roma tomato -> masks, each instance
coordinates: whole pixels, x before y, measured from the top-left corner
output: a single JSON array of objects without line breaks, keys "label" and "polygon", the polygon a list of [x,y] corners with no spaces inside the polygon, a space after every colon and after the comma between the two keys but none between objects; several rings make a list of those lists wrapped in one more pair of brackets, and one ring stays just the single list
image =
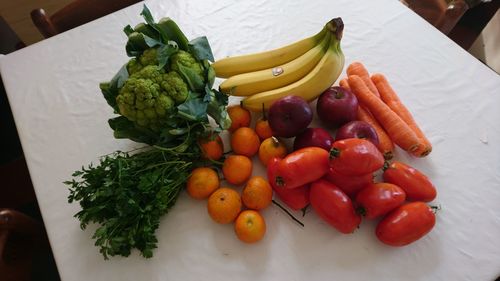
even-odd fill
[{"label": "roma tomato", "polygon": [[373,143],[364,139],[351,138],[337,141],[333,143],[332,148],[330,152],[331,158],[330,164],[332,168],[338,172],[347,176],[359,176],[374,172],[384,166],[384,157]]},{"label": "roma tomato", "polygon": [[335,169],[330,168],[325,178],[334,184],[351,197],[355,196],[358,192],[368,185],[373,183],[373,174],[371,173],[365,175],[357,176],[346,176],[337,172]]},{"label": "roma tomato", "polygon": [[426,175],[414,168],[401,162],[394,161],[384,170],[383,177],[384,181],[397,185],[404,190],[409,201],[421,201],[428,202],[434,200],[437,194],[436,189]]},{"label": "roma tomato", "polygon": [[357,194],[355,202],[358,204],[357,211],[368,219],[372,219],[386,214],[404,203],[406,196],[404,191],[399,187],[393,184],[387,183],[375,183],[367,186]]},{"label": "roma tomato", "polygon": [[283,202],[289,207],[294,210],[299,210],[305,208],[309,203],[309,189],[310,191],[309,185],[305,185],[295,188],[291,189],[287,189],[283,187],[276,184],[276,177],[278,164],[281,159],[276,157],[269,159],[267,169],[267,173],[268,179],[274,191]]},{"label": "roma tomato", "polygon": [[351,199],[338,187],[326,180],[322,179],[316,181],[311,184],[310,197],[310,201],[311,205],[321,218],[339,231],[346,234],[351,233],[358,227],[361,221],[361,216],[355,212]]},{"label": "roma tomato", "polygon": [[329,166],[329,152],[319,147],[306,147],[293,152],[280,161],[277,168],[276,183],[277,185],[285,188],[296,188],[312,182],[321,178],[328,172]]},{"label": "roma tomato", "polygon": [[435,215],[432,209],[425,202],[413,202],[401,206],[389,213],[378,225],[376,229],[376,235],[381,242],[391,246],[405,246],[419,239],[432,230],[435,224]]}]

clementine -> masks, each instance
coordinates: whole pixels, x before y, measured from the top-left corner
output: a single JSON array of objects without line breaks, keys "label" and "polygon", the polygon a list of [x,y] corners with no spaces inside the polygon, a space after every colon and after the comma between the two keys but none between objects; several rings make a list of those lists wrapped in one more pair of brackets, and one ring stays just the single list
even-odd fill
[{"label": "clementine", "polygon": [[240,212],[242,206],[241,199],[239,193],[232,189],[224,187],[217,190],[211,194],[208,200],[207,209],[210,216],[215,222],[223,224],[227,224],[233,222]]},{"label": "clementine", "polygon": [[272,188],[269,183],[266,179],[260,176],[255,176],[250,178],[246,185],[243,189],[242,194],[242,199],[243,203],[247,208],[255,210],[261,210],[267,207],[271,204],[272,198],[273,193]]},{"label": "clementine", "polygon": [[241,127],[234,132],[231,136],[231,147],[235,154],[244,155],[248,157],[251,157],[257,153],[259,149],[260,141],[258,136],[252,128],[246,127]]},{"label": "clementine", "polygon": [[252,172],[253,165],[251,160],[247,157],[242,155],[231,155],[225,159],[222,169],[223,174],[226,181],[232,184],[239,185],[243,184],[251,176]]},{"label": "clementine", "polygon": [[187,182],[187,191],[190,196],[196,199],[204,199],[210,196],[219,186],[219,178],[217,174],[213,169],[206,167],[201,167],[193,170]]},{"label": "clementine", "polygon": [[251,210],[242,211],[236,219],[234,226],[235,232],[238,238],[242,241],[248,243],[254,243],[260,240],[264,237],[266,230],[266,226],[264,218],[257,211]]},{"label": "clementine", "polygon": [[238,105],[232,105],[227,108],[227,111],[230,118],[232,122],[230,128],[228,129],[230,132],[234,132],[236,130],[241,127],[247,127],[250,125],[251,119],[251,112],[246,109]]}]

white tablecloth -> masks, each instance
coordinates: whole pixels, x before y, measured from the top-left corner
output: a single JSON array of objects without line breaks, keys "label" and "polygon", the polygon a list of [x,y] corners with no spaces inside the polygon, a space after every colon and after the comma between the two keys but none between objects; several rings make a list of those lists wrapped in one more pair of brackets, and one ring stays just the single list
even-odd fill
[{"label": "white tablecloth", "polygon": [[[193,200],[183,193],[174,208],[162,220],[158,231],[159,245],[152,259],[143,259],[136,251],[128,258],[117,257],[105,262],[91,239],[94,227],[82,232],[74,216],[80,206],[67,203],[68,189],[63,183],[73,171],[107,153],[132,147],[130,141],[114,139],[106,121],[113,114],[98,90],[98,83],[111,78],[127,58],[124,49],[126,38],[121,30],[125,25],[140,22],[141,3],[0,58],[0,68],[58,268],[63,280],[491,280],[500,275],[500,77],[395,0],[365,1],[336,0],[305,1],[208,1],[154,0],[147,3],[156,19],[167,15],[176,20],[189,38],[207,35],[217,58],[269,49],[315,34],[329,18],[341,16],[346,24],[342,42],[347,64],[355,60],[362,60],[370,71],[385,73],[434,145],[434,152],[426,159],[413,159],[400,152],[396,157],[420,169],[428,175],[438,188],[438,198],[433,202],[442,206],[434,230],[420,241],[403,248],[392,248],[379,243],[374,234],[375,223],[366,220],[353,235],[342,235],[323,222],[312,212],[302,218],[306,228],[300,228],[275,206],[263,211],[269,230],[261,243],[248,245],[238,241],[230,225],[217,225],[208,217],[205,203]],[[263,173],[263,169],[256,169],[255,174]]]}]

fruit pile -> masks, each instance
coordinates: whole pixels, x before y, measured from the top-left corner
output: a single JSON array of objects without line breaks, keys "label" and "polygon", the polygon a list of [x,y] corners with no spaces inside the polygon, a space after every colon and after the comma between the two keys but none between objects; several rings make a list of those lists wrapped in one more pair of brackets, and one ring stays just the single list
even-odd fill
[{"label": "fruit pile", "polygon": [[[225,181],[234,186],[244,186],[241,196],[236,190],[225,187],[219,188],[219,179],[215,170],[200,168],[194,171],[188,183],[188,193],[195,198],[208,198],[207,208],[211,218],[218,223],[233,223],[238,238],[245,242],[257,242],[264,236],[266,227],[264,219],[258,212],[271,204],[273,193],[291,210],[304,210],[309,206],[324,220],[341,233],[353,233],[359,226],[363,219],[379,219],[375,233],[381,242],[393,246],[403,246],[418,240],[430,231],[435,223],[435,208],[426,204],[436,198],[436,188],[423,173],[408,165],[393,159],[396,145],[413,156],[423,157],[432,152],[432,146],[383,74],[370,75],[362,63],[354,62],[347,67],[347,77],[340,80],[338,86],[331,86],[338,78],[344,65],[344,59],[340,46],[343,25],[341,19],[333,19],[318,34],[282,48],[261,53],[221,59],[213,64],[217,77],[229,78],[220,85],[221,92],[235,96],[245,96],[240,105],[233,105],[227,109],[232,122],[230,132],[231,155],[224,155],[222,140],[216,135],[200,144],[207,158],[214,162],[223,159],[222,172]],[[252,159],[255,154],[267,170],[267,179],[252,175]],[[316,113],[324,127],[320,128],[309,127],[313,119],[313,109],[309,103],[317,98]],[[262,116],[251,129],[251,112],[261,112]],[[293,140],[293,146],[284,144]],[[382,180],[375,180],[380,173]]]}]

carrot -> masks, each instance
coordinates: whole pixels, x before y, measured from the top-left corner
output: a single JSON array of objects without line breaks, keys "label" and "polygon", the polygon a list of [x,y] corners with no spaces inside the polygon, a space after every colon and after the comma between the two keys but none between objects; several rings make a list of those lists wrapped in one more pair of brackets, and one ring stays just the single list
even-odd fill
[{"label": "carrot", "polygon": [[[383,154],[386,160],[392,159],[393,155],[392,149],[394,149],[394,145],[390,138],[382,127],[369,111],[369,110],[359,104],[357,114],[357,119],[368,123],[374,128],[378,136],[379,142],[378,148]],[[344,78],[339,81],[339,85],[344,88],[351,90],[347,78]]]},{"label": "carrot", "polygon": [[348,83],[347,78],[344,78],[339,81],[339,86],[340,86],[346,89],[350,90],[350,87]]},{"label": "carrot", "polygon": [[423,157],[429,154],[432,150],[432,146],[430,142],[420,128],[414,119],[412,115],[405,105],[401,101],[396,93],[390,85],[388,81],[384,75],[380,74],[373,74],[371,79],[375,85],[379,92],[382,100],[411,128],[420,140],[423,145],[419,149],[412,152],[412,154],[416,156]]},{"label": "carrot", "polygon": [[348,82],[353,92],[361,103],[368,108],[368,109],[387,132],[393,142],[405,150],[411,152],[418,150],[421,145],[420,141],[416,134],[412,131],[410,127],[380,99],[373,95],[360,77],[356,75],[352,75],[348,77]]},{"label": "carrot", "polygon": [[360,62],[352,62],[348,67],[346,71],[348,75],[348,76],[355,75],[359,76],[365,83],[366,85],[372,93],[378,97],[380,97],[380,95],[377,89],[371,80],[370,77],[369,73],[364,65]]},{"label": "carrot", "polygon": [[357,119],[368,123],[374,128],[378,136],[379,142],[378,148],[383,154],[386,160],[392,159],[393,155],[394,144],[388,135],[379,123],[367,109],[362,105],[358,106]]}]

